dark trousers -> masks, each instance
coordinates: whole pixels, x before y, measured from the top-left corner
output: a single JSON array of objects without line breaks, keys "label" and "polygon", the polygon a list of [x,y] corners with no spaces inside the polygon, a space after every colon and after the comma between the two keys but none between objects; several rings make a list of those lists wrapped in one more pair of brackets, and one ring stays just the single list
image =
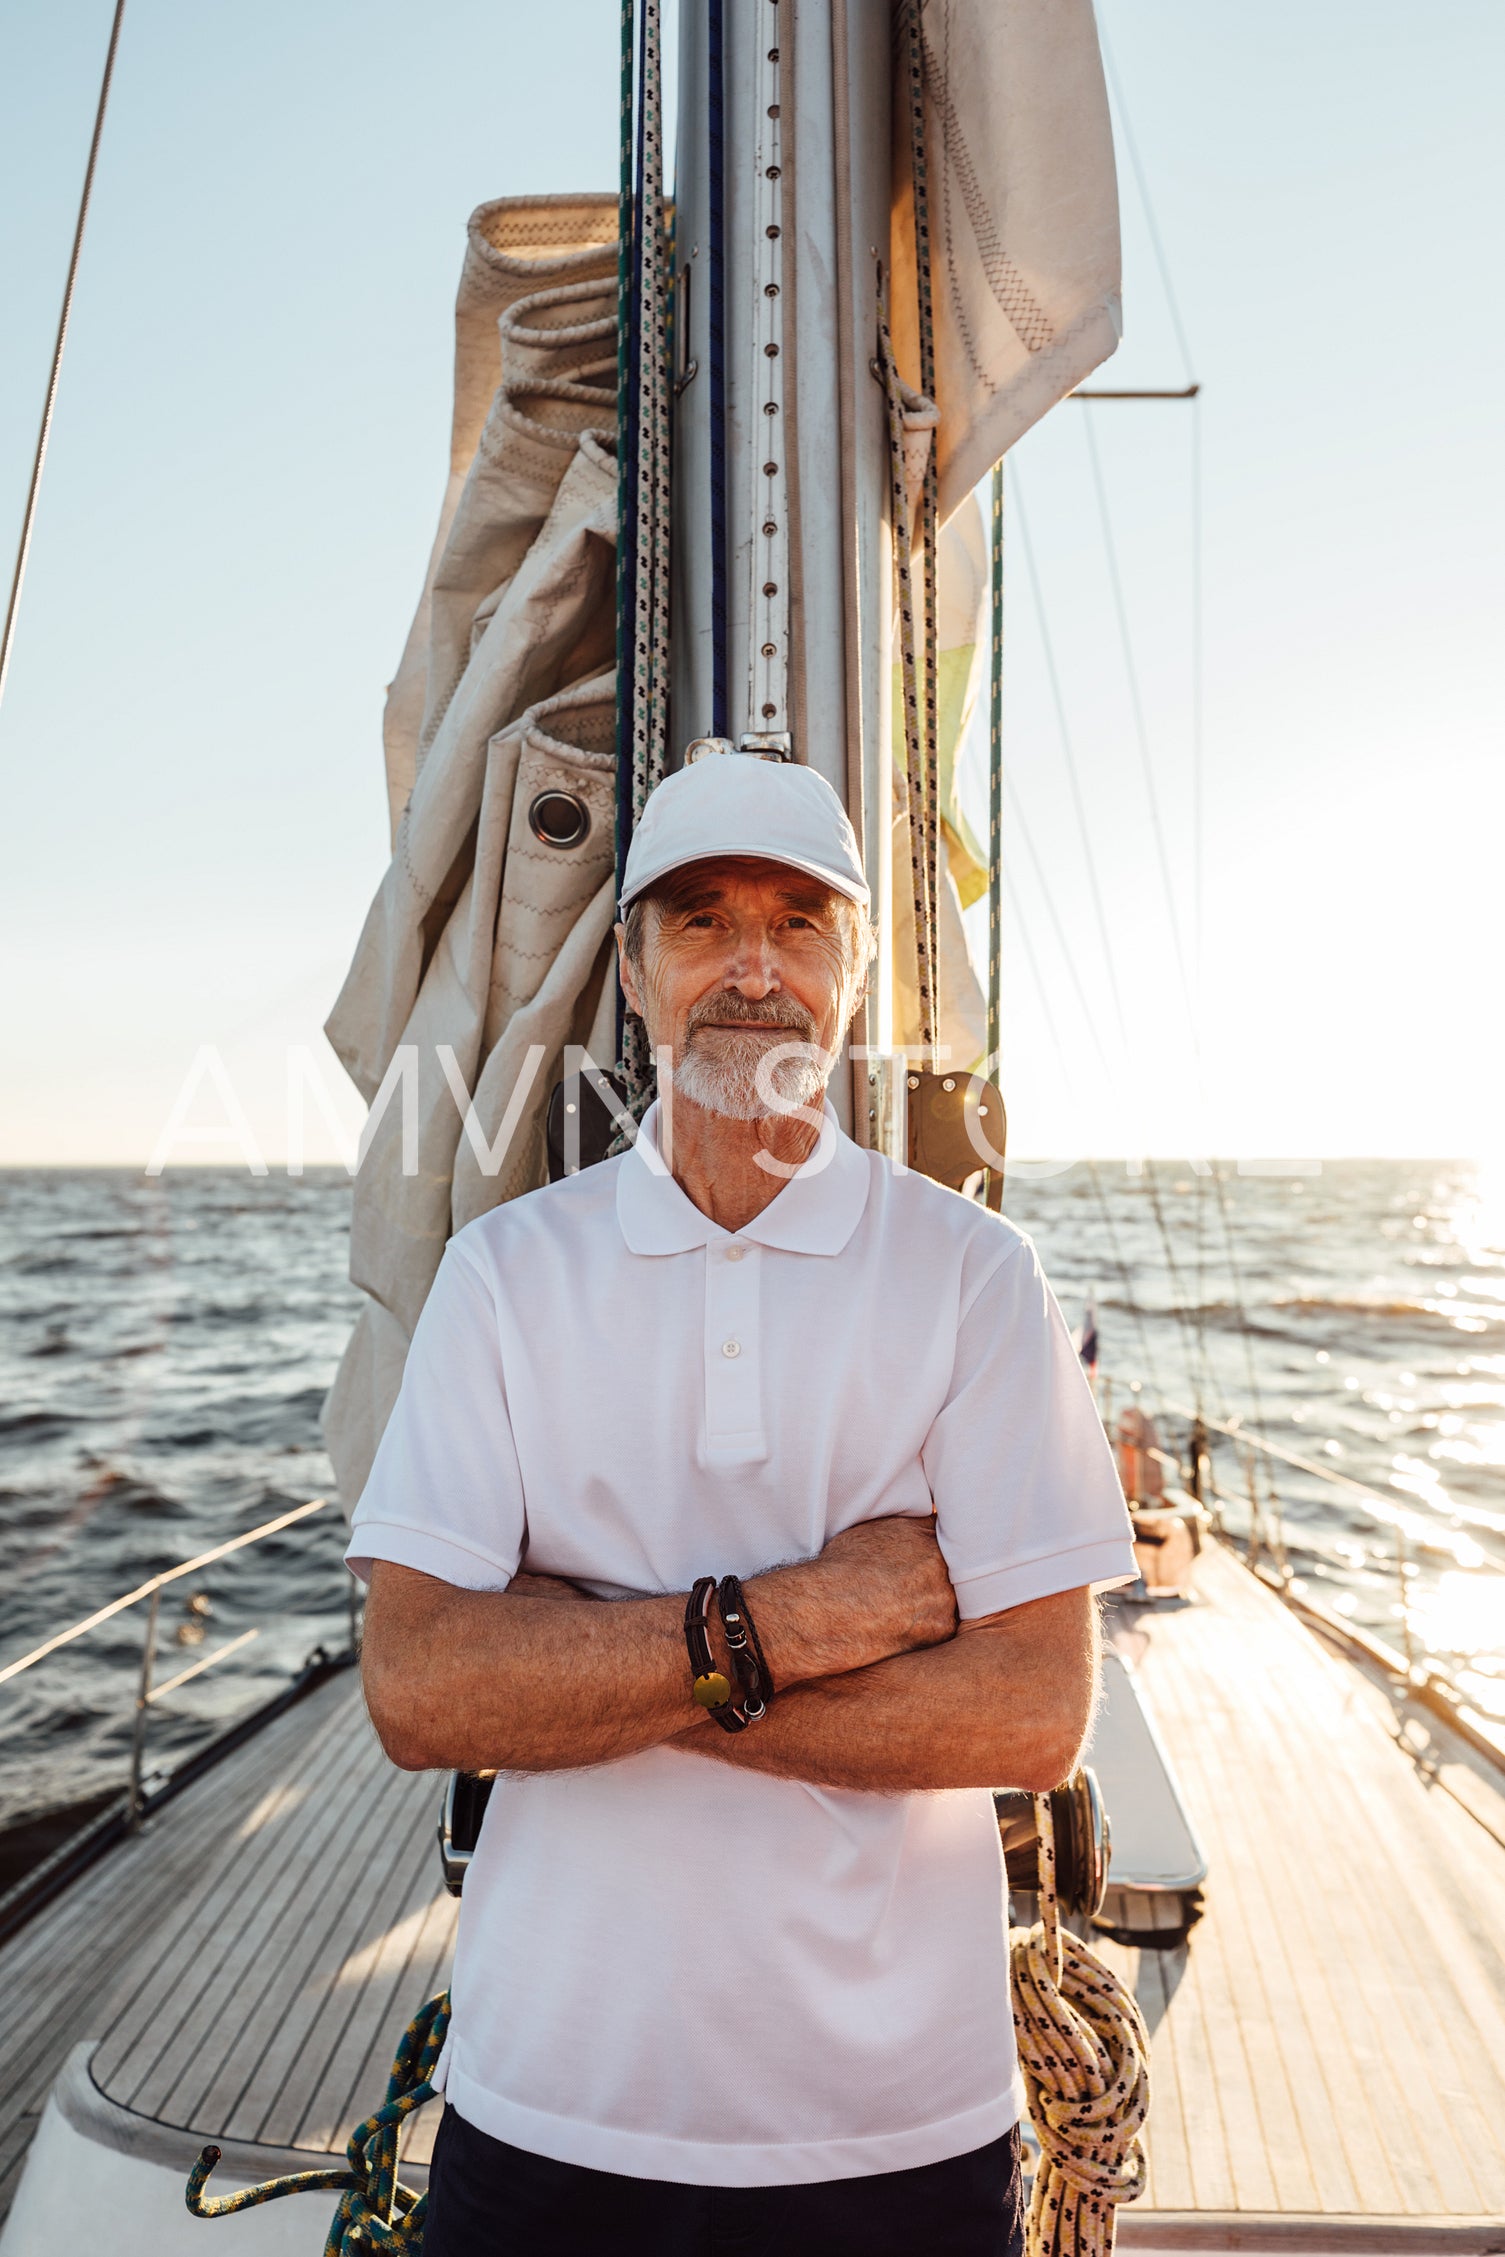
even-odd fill
[{"label": "dark trousers", "polygon": [[968,2155],[894,2172],[813,2183],[734,2189],[638,2179],[545,2159],[492,2138],[446,2107],[435,2142],[423,2257],[1022,2257],[1023,2231],[1019,2129]]}]

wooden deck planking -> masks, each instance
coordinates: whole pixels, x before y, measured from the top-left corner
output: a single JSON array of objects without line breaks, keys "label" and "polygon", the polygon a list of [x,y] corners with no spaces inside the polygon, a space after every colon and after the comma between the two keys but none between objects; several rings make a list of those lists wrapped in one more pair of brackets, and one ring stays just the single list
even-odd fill
[{"label": "wooden deck planking", "polygon": [[[1381,2141],[1368,2118],[1368,2099],[1345,2010],[1334,1987],[1333,1954],[1338,1941],[1326,1924],[1311,1921],[1303,1872],[1296,1870],[1287,1850],[1294,1803],[1302,1803],[1303,1786],[1288,1763],[1253,1765],[1236,1742],[1239,1721],[1219,1716],[1216,1740],[1209,1736],[1188,1770],[1187,1792],[1212,1761],[1242,1777],[1240,1794],[1219,1796],[1218,1889],[1238,1893],[1252,1965],[1263,1979],[1264,2010],[1250,1997],[1251,2018],[1264,2020],[1280,2044],[1302,2128],[1311,2192],[1300,2204],[1285,2196],[1279,2207],[1306,2207],[1333,2212],[1390,2211],[1402,2206]],[[1286,1718],[1268,1709],[1257,1720],[1287,1743]],[[1299,1832],[1308,1847],[1302,1869],[1319,1862],[1309,1814]],[[1446,2207],[1437,2197],[1418,2205],[1427,2211]]]},{"label": "wooden deck planking", "polygon": [[382,2095],[395,2049],[409,2021],[440,1985],[419,1988],[437,1960],[445,1961],[452,1949],[458,1906],[446,1893],[435,1894],[432,1831],[425,1827],[420,1838],[421,1859],[414,1864],[405,1908],[375,1947],[346,1961],[337,1978],[341,1999],[349,1999],[345,2019],[331,2043],[308,2100],[289,2135],[290,2144],[337,2148]]},{"label": "wooden deck planking", "polygon": [[[1456,1918],[1454,1855],[1470,1861],[1482,1841],[1494,1860],[1494,1847],[1464,1818],[1465,1838],[1457,1839],[1458,1813],[1436,1808],[1413,1769],[1401,1761],[1387,1731],[1380,1730],[1367,1701],[1348,1709],[1351,1742],[1365,1751],[1362,1794],[1354,1773],[1346,1773],[1344,1787],[1354,1804],[1349,1820],[1378,1883],[1353,1893],[1344,1889],[1342,1876],[1326,1867],[1313,1876],[1314,1887],[1348,1970],[1347,2010],[1356,2022],[1361,1999],[1369,2009],[1374,2078],[1399,2059],[1420,2066],[1425,2074],[1400,2080],[1412,2092],[1428,2088],[1447,2104],[1426,2133],[1430,2159],[1458,2205],[1470,2188],[1481,2212],[1505,2200],[1497,2138],[1487,2127],[1505,2118],[1505,2084],[1500,2077],[1502,2023],[1473,1943]],[[1437,1835],[1454,1836],[1452,1854],[1437,1858]],[[1329,1675],[1344,1666],[1328,1660]]]},{"label": "wooden deck planking", "polygon": [[[353,1675],[324,1686],[164,1810],[140,1841],[121,1846],[0,1953],[8,2041],[0,2045],[0,2075],[11,2098],[0,2143],[0,2218],[5,2212],[53,2077],[79,2038],[99,2037],[91,2071],[114,2101],[211,2137],[243,2106],[258,2118],[250,2138],[339,2151],[354,2125],[382,2101],[393,2050],[412,2013],[447,1981],[457,1908],[440,1886],[433,1837],[439,1782],[394,1771],[370,1733]],[[438,2108],[417,2120],[405,2145],[411,2161],[428,2159]]]},{"label": "wooden deck planking", "polygon": [[[121,2104],[203,2136],[326,2152],[342,2149],[352,2127],[382,2101],[395,2045],[414,2012],[447,1981],[457,1909],[440,1885],[433,1837],[439,1782],[393,1770],[374,1739],[352,1683],[341,1709],[284,1764],[274,1793],[262,1795],[177,1907],[162,1937],[112,2005],[92,2068],[102,2091]],[[432,2125],[422,2123],[408,2140],[409,2157],[423,2161],[432,2145]]]},{"label": "wooden deck planking", "polygon": [[327,1825],[304,1828],[304,1811],[280,1813],[267,1824],[267,1867],[277,1875],[273,1888],[261,1890],[251,1917],[228,1933],[207,1971],[191,2013],[164,2050],[147,2001],[130,2026],[138,2053],[158,2049],[151,2076],[129,2087],[130,2061],[116,2077],[104,2061],[96,2073],[103,2089],[141,2111],[216,2134],[228,2133],[239,2104],[272,2055],[286,2052],[286,2030],[304,1985],[318,1969],[321,1954],[338,1948],[353,1896],[382,1876],[388,1831],[403,1809],[403,1780],[385,1767],[369,1771],[357,1760],[328,1803]]},{"label": "wooden deck planking", "polygon": [[[323,1768],[332,1768],[332,1751],[323,1744],[308,1753],[325,1764],[294,1763],[286,1778],[224,1843],[187,1901],[163,1925],[168,1948],[107,2024],[95,2071],[97,2081],[124,2105],[156,2116],[196,2058],[199,2045],[217,2024],[232,1997],[237,2018],[244,2014],[262,1981],[275,1978],[269,1948],[279,1931],[300,1925],[310,1914],[306,1885],[322,1859],[344,1849],[343,1829],[360,1809],[362,1778],[353,1766],[323,1798],[317,1792]],[[234,1996],[242,1969],[252,1966],[252,1999]]]},{"label": "wooden deck planking", "polygon": [[193,1885],[235,1811],[266,1791],[285,1773],[294,1750],[322,1714],[350,1699],[351,1681],[337,1679],[320,1688],[157,1814],[140,1837],[118,1845],[0,1949],[0,1993],[6,2008],[0,2031],[0,2221],[9,2211],[22,2164],[54,2079],[75,2042],[100,2031],[104,1998],[156,1934],[158,1912]]},{"label": "wooden deck planking", "polygon": [[[1157,2075],[1151,2090],[1156,2136],[1148,2146],[1154,2206],[1178,2209],[1194,2207],[1191,2151],[1186,2127],[1178,2062],[1174,2047],[1165,2041],[1155,2050],[1152,2036],[1152,2053]],[[1181,1970],[1171,1963],[1171,1955],[1143,1952],[1140,1956],[1140,1997],[1151,2028],[1164,2031],[1172,1982]]]},{"label": "wooden deck planking", "polygon": [[[1479,1824],[1422,1777],[1397,1747],[1382,1696],[1221,1552],[1210,1553],[1199,1568],[1203,1604],[1135,1616],[1127,1641],[1208,1851],[1207,1913],[1187,1945],[1187,1965],[1151,2035],[1155,2094],[1149,2130],[1152,2207],[1457,2217],[1495,2215],[1505,2204],[1505,2088],[1499,2075],[1501,1948],[1505,1943],[1505,1855]],[[1138,1954],[1140,1998],[1154,2021],[1167,1984],[1147,1984],[1145,1963],[1160,1954]],[[1180,2200],[1181,2158],[1189,2144],[1195,2203]],[[1263,2155],[1251,2152],[1248,2119],[1251,2099]],[[1215,2112],[1196,2090],[1203,2073],[1219,2101]],[[1130,1956],[1110,1944],[1104,1954],[1122,1968]]]},{"label": "wooden deck planking", "polygon": [[[1297,1881],[1284,1854],[1282,1810],[1263,1808],[1252,1799],[1270,1776],[1268,1770],[1241,1787],[1247,1808],[1221,1808],[1219,1883],[1240,1889],[1257,1965],[1264,1974],[1267,2010],[1282,2039],[1307,2132],[1306,2149],[1313,2208],[1341,2212],[1394,2207],[1381,2149],[1345,2100],[1359,2088],[1350,2034],[1333,1998],[1329,1958],[1317,1943]],[[1228,1777],[1240,1771],[1236,1738],[1225,1715],[1218,1715],[1216,1739],[1199,1751],[1208,1762],[1218,1759]],[[1282,1765],[1274,1774],[1288,1793],[1290,1777]],[[1366,2161],[1379,2167],[1378,2180],[1364,2168]],[[1271,1720],[1268,1713],[1257,1718],[1266,1732]]]},{"label": "wooden deck planking", "polygon": [[[208,1973],[212,1957],[250,1920],[263,1896],[273,1853],[269,1828],[280,1815],[300,1808],[320,1785],[323,1767],[334,1768],[352,1688],[346,1683],[341,1694],[284,1753],[279,1768],[264,1784],[231,1772],[224,1781],[225,1801],[236,1798],[210,1854],[195,1873],[193,1888],[144,1936],[127,1980],[113,1996],[99,2034],[102,2039],[96,2067],[114,2076],[137,2031],[138,2010],[144,2001],[158,2001],[157,2033],[160,2046],[172,2017],[186,2018]],[[148,2063],[137,2062],[136,2074],[144,2074]]]},{"label": "wooden deck planking", "polygon": [[256,2126],[305,2042],[316,2042],[318,2000],[344,1950],[364,1941],[370,1922],[381,1919],[390,1898],[394,1841],[408,1821],[404,1783],[390,1776],[374,1779],[366,1796],[357,1792],[342,1831],[325,1845],[303,1873],[297,1895],[282,1900],[266,1946],[249,1959],[239,1953],[226,1961],[217,1983],[213,2026],[188,2078],[175,2093],[174,2108],[195,2124],[232,2137],[257,2138]]},{"label": "wooden deck planking", "polygon": [[[1373,1887],[1349,1887],[1347,1876],[1322,1866],[1304,1876],[1311,1924],[1329,1948],[1333,2006],[1350,2038],[1357,2104],[1344,2113],[1344,2129],[1351,2153],[1366,2132],[1374,2153],[1363,2158],[1366,2171],[1391,2170],[1408,2183],[1429,2171],[1438,2191],[1432,2205],[1441,2211],[1483,2211],[1487,2206],[1469,2163],[1454,2109],[1425,2107],[1426,2095],[1438,2095],[1437,2073],[1441,2068],[1445,2086],[1454,2082],[1454,2060],[1444,2016],[1435,2009],[1445,2001],[1446,1977],[1433,1968],[1430,1999],[1417,1993],[1404,1935],[1406,1924],[1423,1916],[1413,1897],[1393,1924],[1387,1916],[1387,1902],[1397,1877],[1387,1874],[1383,1844],[1361,1844]],[[1410,2201],[1426,2199],[1419,2184],[1407,2184]]]},{"label": "wooden deck planking", "polygon": [[[1499,2206],[1500,2124],[1505,2121],[1505,2089],[1498,2072],[1499,2028],[1488,1978],[1499,1948],[1480,1958],[1455,1916],[1459,1862],[1472,1867],[1482,1847],[1493,1870],[1474,1873],[1471,1884],[1493,1895],[1497,1936],[1505,1933],[1505,1899],[1495,1844],[1455,1808],[1439,1809],[1377,1721],[1364,1684],[1343,1663],[1319,1652],[1322,1674],[1333,1700],[1332,1726],[1343,1725],[1341,1777],[1319,1760],[1324,1736],[1309,1729],[1302,1742],[1310,1798],[1325,1798],[1331,1839],[1347,1844],[1346,1866],[1336,1854],[1302,1864],[1303,1908],[1328,1947],[1345,2028],[1353,2041],[1368,2031],[1368,2056],[1360,2062],[1367,2114],[1388,2147],[1408,2158],[1416,2146],[1404,2135],[1408,2116],[1442,2189],[1444,2209],[1486,2211]],[[1392,2092],[1390,2122],[1383,2121],[1374,2107],[1382,2081]]]},{"label": "wooden deck planking", "polygon": [[1192,2187],[1193,2209],[1232,2207],[1233,2183],[1219,2098],[1214,2081],[1199,1990],[1199,1963],[1188,1954],[1187,1970],[1175,1994],[1175,2013],[1168,2014],[1165,2026],[1175,2054]]},{"label": "wooden deck planking", "polygon": [[[1218,1957],[1225,1982],[1229,2017],[1220,2053],[1236,2038],[1248,2066],[1255,2097],[1253,2114],[1244,2135],[1257,2140],[1269,2182],[1259,2205],[1273,2210],[1280,2206],[1279,2189],[1287,2206],[1314,2210],[1319,2200],[1296,2090],[1295,2064],[1279,2041],[1277,2020],[1271,2009],[1267,1967],[1262,1967],[1255,1939],[1260,1930],[1257,1914],[1253,1925],[1239,1892],[1228,1885],[1228,1839],[1213,1837],[1206,1846],[1219,1871],[1218,1894],[1214,1917],[1203,1920],[1185,1949]],[[1237,2207],[1246,2207],[1241,2192]]]},{"label": "wooden deck planking", "polygon": [[[1221,1935],[1214,1931],[1203,1938],[1194,1957],[1208,2035],[1209,2068],[1218,2096],[1231,2185],[1228,2209],[1263,2211],[1276,2206],[1276,2180],[1272,2160],[1270,2135],[1261,2111],[1258,2070],[1239,2020]],[[1283,2072],[1272,2054],[1276,2099],[1286,2091]]]},{"label": "wooden deck planking", "polygon": [[1246,1999],[1256,2018],[1275,2034],[1302,2127],[1306,2180],[1299,2193],[1283,2191],[1279,2207],[1349,2211],[1363,2207],[1343,2161],[1332,2097],[1324,2075],[1323,2054],[1308,2024],[1309,2000],[1301,1978],[1307,1969],[1297,1962],[1284,1904],[1278,1904],[1268,1884],[1268,1868],[1256,1865],[1238,1811],[1229,1807],[1232,1797],[1202,1793],[1202,1756],[1213,1754],[1225,1778],[1238,1768],[1222,1715],[1210,1711],[1205,1689],[1194,1760],[1174,1743],[1175,1711],[1161,1715],[1196,1822],[1204,1829],[1210,1866],[1206,1920],[1189,1940],[1188,1955],[1196,1956],[1205,1926],[1222,1919],[1235,1900],[1243,1915],[1244,1947],[1261,1979],[1258,1992]]},{"label": "wooden deck planking", "polygon": [[[324,2064],[348,2026],[350,2003],[342,1994],[342,1973],[348,1961],[362,1962],[409,1910],[415,1869],[423,1868],[423,1884],[430,1897],[439,1885],[433,1835],[432,1789],[425,1806],[405,1812],[326,1928],[316,1951],[309,1953],[303,1979],[295,1996],[283,1995],[281,2018],[273,2037],[224,2122],[230,2136],[251,2137],[272,2144],[293,2144],[297,2128],[313,2099]],[[219,2083],[207,2093],[196,2115],[217,2114]],[[408,2015],[424,2002],[414,1999]],[[385,2096],[379,2089],[371,2104]]]}]

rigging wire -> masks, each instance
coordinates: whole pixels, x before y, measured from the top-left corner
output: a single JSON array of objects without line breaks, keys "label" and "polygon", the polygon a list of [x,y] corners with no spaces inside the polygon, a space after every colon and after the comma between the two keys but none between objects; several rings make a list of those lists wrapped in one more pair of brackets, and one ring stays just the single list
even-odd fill
[{"label": "rigging wire", "polygon": [[42,415],[25,506],[0,645],[0,700],[3,696],[11,656],[20,601],[34,531],[42,474],[49,444],[88,215],[125,8],[125,0],[116,0],[95,116]]},{"label": "rigging wire", "polygon": [[[988,958],[987,1074],[995,1080],[1001,1072],[1003,873],[1002,850],[1005,781],[1002,702],[1003,675],[1005,466],[1002,457],[994,466],[991,483],[989,775]],[[1143,1311],[1138,1301],[1096,1160],[1088,1159],[1089,1176],[1124,1297],[1139,1336],[1146,1374],[1158,1399],[1162,1394]],[[1032,839],[1019,808],[1016,819],[1094,1040],[1097,1030],[1055,910]],[[1060,1032],[1047,1001],[1047,992],[1027,922],[1020,919],[1020,933],[1033,981],[1065,1081],[1074,1085]]]},{"label": "rigging wire", "polygon": [[[1200,1081],[1200,1015],[1185,956],[1150,754],[1148,735],[1106,488],[1090,412],[1085,419],[1087,444],[1098,505],[1162,887]],[[1252,1346],[1252,1330],[1224,1180],[1215,1160],[1209,1163],[1238,1320],[1247,1382],[1256,1421],[1264,1425],[1263,1403]],[[1197,1293],[1192,1308],[1203,1368],[1208,1368],[1205,1334],[1206,1266],[1202,1179],[1198,1171],[1195,1229]],[[1257,1470],[1251,1454],[1245,1462],[1252,1500],[1256,1498],[1258,1470],[1264,1471],[1266,1499],[1276,1520],[1278,1553],[1285,1562],[1278,1501],[1269,1466]],[[1172,1269],[1176,1275],[1153,1162],[1145,1160],[1145,1181]],[[1197,632],[1195,695],[1200,737],[1200,596],[1194,609]],[[1193,507],[1200,512],[1200,464]],[[1200,574],[1200,522],[1197,526],[1197,569]]]},{"label": "rigging wire", "polygon": [[1096,28],[1123,142],[1129,157],[1188,386],[1196,382],[1192,355],[1146,176],[1133,133],[1119,75],[1101,17]]},{"label": "rigging wire", "polygon": [[1159,797],[1154,778],[1147,726],[1101,458],[1095,432],[1092,408],[1081,419],[1093,478],[1134,723],[1134,731],[1181,988],[1195,1052],[1200,1052],[1198,1023],[1171,874]]},{"label": "rigging wire", "polygon": [[[1204,538],[1203,443],[1200,388],[1192,398],[1192,830],[1193,888],[1191,948],[1194,1040],[1201,1027],[1204,971],[1205,764],[1203,553]],[[1140,154],[1112,46],[1100,21],[1099,39],[1121,139],[1128,157],[1188,387],[1196,384],[1194,360],[1144,164]],[[1220,1218],[1251,1372],[1247,1314],[1223,1185],[1214,1160],[1212,1170]],[[1202,1177],[1198,1174],[1195,1222],[1199,1308],[1206,1306],[1206,1244]]]},{"label": "rigging wire", "polygon": [[[1246,1375],[1257,1426],[1263,1431],[1265,1416],[1252,1345],[1252,1331],[1245,1298],[1241,1268],[1238,1261],[1223,1178],[1215,1160],[1212,1164],[1214,1189],[1233,1286],[1246,1367]],[[1252,1449],[1246,1453],[1246,1475],[1257,1522],[1258,1512],[1256,1465],[1261,1462],[1265,1477],[1266,1501],[1275,1519],[1277,1559],[1283,1570],[1289,1574],[1279,1500],[1268,1462],[1257,1461]],[[1257,1530],[1251,1527],[1251,1548],[1258,1543]]]},{"label": "rigging wire", "polygon": [[[1112,1072],[1102,1040],[1053,898],[1018,793],[1009,782],[1010,818],[1029,858],[1060,952],[1098,1056],[1111,1082]],[[1161,1391],[1142,1311],[1118,1237],[1116,1225],[1095,1159],[1087,1164],[1129,1309],[1139,1332],[1146,1370],[1158,1397]],[[1065,1079],[1072,1080],[1056,1018],[1049,1008],[1049,992],[1036,957],[1027,921],[1019,918],[1020,935]]]},{"label": "rigging wire", "polygon": [[[1030,535],[1018,466],[1014,470],[1014,503],[1072,797],[1097,928],[1101,940],[1118,1028],[1126,1059],[1129,1053],[1127,1024],[1086,815],[1085,804]],[[1181,1330],[1189,1384],[1200,1397],[1202,1382],[1198,1375],[1206,1366],[1205,1342],[1201,1344],[1200,1361],[1193,1357],[1187,1317],[1188,1296],[1160,1198],[1159,1187],[1152,1168],[1147,1166],[1145,1182],[1175,1300],[1178,1326]],[[1094,1040],[1102,1047],[1094,1027]]]},{"label": "rigging wire", "polygon": [[[1144,1315],[1120,1241],[1111,1205],[1108,1201],[1097,1162],[1089,1158],[1086,1165],[1127,1307],[1137,1330],[1146,1375],[1157,1398],[1163,1399],[1163,1391],[1156,1367]],[[1028,920],[1019,918],[1020,939],[1064,1081],[1076,1098],[1074,1080],[1057,1022],[1049,1006],[1049,992],[1035,951]],[[1043,891],[1043,879],[1038,858],[1021,812],[1017,807],[1011,809],[1016,830],[1024,841]],[[1046,907],[1063,950],[1064,943],[1052,900],[1044,893]],[[1081,993],[1074,968],[1068,957],[1068,968]]]},{"label": "rigging wire", "polygon": [[[1083,421],[1135,726],[1135,733],[1165,904],[1199,1080],[1201,1075],[1200,1023],[1196,997],[1188,967],[1153,770],[1146,719],[1102,463],[1090,409]],[[1238,1309],[1252,1399],[1258,1420],[1262,1417],[1241,1280],[1222,1180],[1214,1160],[1211,1164]],[[1205,1280],[1205,1241],[1202,1211],[1202,1177],[1198,1171],[1195,1231],[1197,1291],[1194,1304],[1199,1337],[1204,1336]],[[1158,1193],[1153,1162],[1146,1159],[1146,1178],[1158,1214]]]},{"label": "rigging wire", "polygon": [[1016,465],[1013,470],[1013,499],[1046,667],[1086,871],[1095,920],[1104,955],[1107,978],[1127,1056],[1126,1022],[1095,860],[1091,847],[1084,796],[1055,656],[1030,534],[1021,476]]}]

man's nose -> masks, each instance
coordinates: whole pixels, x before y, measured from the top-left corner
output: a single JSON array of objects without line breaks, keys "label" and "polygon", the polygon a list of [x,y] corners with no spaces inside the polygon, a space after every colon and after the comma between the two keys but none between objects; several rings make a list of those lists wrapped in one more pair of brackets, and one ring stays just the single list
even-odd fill
[{"label": "man's nose", "polygon": [[725,985],[736,988],[751,1000],[757,1000],[778,989],[780,982],[778,952],[772,936],[765,925],[739,927],[724,977]]}]

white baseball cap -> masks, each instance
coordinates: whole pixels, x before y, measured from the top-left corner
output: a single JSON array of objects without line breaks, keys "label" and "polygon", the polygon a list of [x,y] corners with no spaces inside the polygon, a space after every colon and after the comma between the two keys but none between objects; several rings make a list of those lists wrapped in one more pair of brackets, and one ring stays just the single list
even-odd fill
[{"label": "white baseball cap", "polygon": [[663,877],[687,865],[714,857],[737,856],[768,860],[806,872],[867,909],[870,897],[852,824],[832,786],[814,769],[737,752],[703,758],[664,779],[650,794],[627,854],[620,903],[621,911]]}]

